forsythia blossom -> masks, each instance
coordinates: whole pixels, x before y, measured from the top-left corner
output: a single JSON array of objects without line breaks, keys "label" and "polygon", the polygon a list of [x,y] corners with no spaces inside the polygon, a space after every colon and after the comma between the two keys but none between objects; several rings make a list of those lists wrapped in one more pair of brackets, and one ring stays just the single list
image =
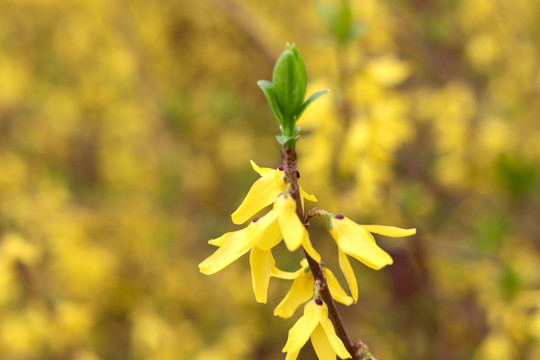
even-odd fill
[{"label": "forsythia blossom", "polygon": [[[278,169],[264,168],[260,167],[252,161],[250,161],[253,168],[262,177],[253,184],[244,200],[239,207],[231,216],[233,223],[238,224],[242,224],[258,212],[275,201],[278,195],[286,190],[285,176],[282,165]],[[302,201],[305,199],[315,202],[317,201],[316,197],[306,193],[300,186],[300,193]]]},{"label": "forsythia blossom", "polygon": [[[307,260],[303,259],[301,262],[301,268],[290,275],[294,280],[290,290],[285,297],[275,309],[273,314],[284,318],[288,318],[292,316],[297,308],[299,306],[313,297],[313,290],[314,278],[312,273],[309,268]],[[349,305],[353,303],[353,299],[347,295],[332,272],[328,268],[323,267],[323,274],[326,278],[329,289],[334,299],[335,300],[346,305]],[[283,276],[278,276],[274,275],[274,276],[283,278]]]},{"label": "forsythia blossom", "polygon": [[391,226],[369,225],[360,225],[341,215],[328,214],[329,221],[330,233],[335,240],[338,246],[339,263],[342,271],[345,276],[355,303],[358,299],[358,287],[354,273],[346,255],[352,256],[369,267],[378,270],[385,266],[394,263],[389,254],[380,248],[376,243],[372,233],[393,237],[402,237],[412,235],[416,233],[416,229],[403,229]]},{"label": "forsythia blossom", "polygon": [[[302,246],[310,256],[320,262],[320,256],[312,246],[306,229],[296,214],[296,203],[288,191],[287,187],[281,180],[281,171],[264,168],[260,168],[252,162],[253,166],[263,177],[257,181],[262,181],[263,187],[255,183],[252,187],[243,203],[235,213],[237,219],[247,219],[267,205],[272,195],[274,204],[273,209],[261,218],[256,218],[245,228],[238,231],[227,233],[220,237],[209,241],[210,244],[218,246],[218,250],[199,265],[200,272],[210,275],[224,268],[250,250],[250,260],[253,290],[257,301],[263,303],[267,302],[267,290],[271,276],[292,279],[291,275],[277,269],[271,251],[283,239],[287,248],[292,252]],[[262,202],[256,202],[258,198],[262,198]],[[305,198],[314,198],[308,194]]]},{"label": "forsythia blossom", "polygon": [[334,327],[328,317],[328,310],[327,305],[320,299],[318,298],[309,302],[304,309],[304,314],[295,324],[290,330],[287,342],[282,351],[287,353],[286,360],[293,360],[297,359],[299,352],[310,337],[315,351],[320,360],[336,360],[336,355],[343,359],[352,358],[339,337],[335,333]]}]

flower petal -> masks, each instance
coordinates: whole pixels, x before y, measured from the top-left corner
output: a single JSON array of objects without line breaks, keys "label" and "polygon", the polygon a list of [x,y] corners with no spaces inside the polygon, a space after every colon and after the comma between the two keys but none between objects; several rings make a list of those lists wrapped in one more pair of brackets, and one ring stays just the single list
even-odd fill
[{"label": "flower petal", "polygon": [[315,195],[311,194],[308,194],[300,185],[300,193],[301,197],[305,199],[313,202],[317,202],[318,201]]},{"label": "flower petal", "polygon": [[278,195],[284,191],[286,186],[282,179],[282,172],[273,169],[273,173],[265,175],[260,178],[253,184],[244,200],[236,211],[231,215],[232,221],[236,224],[242,224],[265,207],[273,203]]},{"label": "flower petal", "polygon": [[307,304],[304,310],[304,314],[293,326],[289,331],[288,340],[282,351],[290,353],[299,351],[307,341],[315,328],[319,324],[319,320],[321,316],[319,309],[313,308],[313,306],[319,307],[312,301]]},{"label": "flower petal", "polygon": [[246,228],[236,232],[225,234],[229,235],[219,248],[209,257],[199,264],[199,268],[202,273],[208,275],[212,274],[224,268],[247,252],[251,246],[250,238],[247,236],[248,228]]},{"label": "flower petal", "polygon": [[316,327],[311,336],[311,342],[319,360],[336,360],[336,353],[333,348],[329,341],[323,328],[320,325]]},{"label": "flower petal", "polygon": [[300,350],[299,348],[299,350],[292,352],[288,352],[286,356],[285,360],[296,360],[299,354]]},{"label": "flower petal", "polygon": [[225,241],[238,232],[228,232],[230,233],[226,233],[218,238],[209,240],[209,244],[217,246],[222,246]]},{"label": "flower petal", "polygon": [[250,255],[250,261],[252,280],[252,284],[255,296],[257,302],[262,303],[266,303],[267,299],[267,292],[271,274],[272,268],[275,264],[274,259],[270,250],[261,250],[256,247],[252,247]]},{"label": "flower petal", "polygon": [[302,245],[305,250],[308,254],[310,256],[316,261],[319,262],[321,261],[321,257],[319,253],[314,249],[310,241],[309,236],[307,230],[304,235],[304,237],[302,241]]},{"label": "flower petal", "polygon": [[336,241],[339,248],[347,254],[354,257],[369,267],[378,270],[385,266],[393,263],[392,257],[379,247],[378,247],[372,235],[359,225],[347,219],[339,219],[333,218],[333,226],[330,232]]},{"label": "flower petal", "polygon": [[[351,358],[350,354],[339,337],[336,335],[334,327],[330,320],[328,319],[328,315],[320,319],[320,324],[326,334],[328,340],[331,346],[337,355],[342,359]],[[326,307],[326,304],[323,305]]]},{"label": "flower petal", "polygon": [[259,175],[264,176],[269,174],[273,174],[274,172],[279,171],[271,168],[260,167],[252,160],[250,160],[250,163],[255,172],[257,172]]},{"label": "flower petal", "polygon": [[301,268],[301,274],[294,281],[289,291],[283,299],[274,310],[274,315],[279,316],[283,318],[287,318],[291,317],[299,306],[309,300],[313,295],[313,275],[309,272],[305,272]]},{"label": "flower petal", "polygon": [[303,190],[303,189],[300,185],[300,192],[302,207],[305,208],[304,203],[304,199],[314,202],[316,202],[318,201],[315,195],[309,194]]},{"label": "flower petal", "polygon": [[349,287],[353,299],[356,304],[358,297],[358,286],[356,278],[353,270],[347,257],[345,253],[338,248],[338,256],[340,268],[345,277]]},{"label": "flower petal", "polygon": [[273,209],[267,214],[256,221],[251,223],[251,229],[249,234],[248,234],[251,238],[254,246],[256,245],[259,249],[264,250],[268,250],[274,247],[281,241],[282,237],[281,230],[279,224],[277,220],[279,214]]},{"label": "flower petal", "polygon": [[274,210],[279,212],[279,223],[285,244],[290,252],[297,249],[302,243],[304,236],[307,232],[307,230],[298,217],[296,213],[296,203],[292,196],[279,196],[274,205]]},{"label": "flower petal", "polygon": [[337,301],[346,305],[351,305],[353,302],[353,298],[347,295],[345,291],[341,286],[339,282],[331,270],[327,268],[323,268],[323,273],[327,280],[328,286],[333,298]]},{"label": "flower petal", "polygon": [[274,266],[272,269],[272,273],[271,276],[274,277],[281,279],[288,280],[292,280],[296,279],[299,275],[299,273],[303,271],[302,269],[298,270],[295,272],[288,272],[281,270]]},{"label": "flower petal", "polygon": [[359,225],[363,228],[368,232],[380,234],[385,236],[394,237],[403,237],[412,235],[416,234],[416,228],[410,229],[404,229],[396,227],[391,226],[373,225]]}]

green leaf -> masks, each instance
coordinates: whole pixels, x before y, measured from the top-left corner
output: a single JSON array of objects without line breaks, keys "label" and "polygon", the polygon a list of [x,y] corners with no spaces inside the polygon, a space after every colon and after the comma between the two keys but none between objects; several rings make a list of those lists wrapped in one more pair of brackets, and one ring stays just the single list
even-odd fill
[{"label": "green leaf", "polygon": [[308,106],[314,101],[321,96],[329,92],[329,89],[325,89],[317,92],[311,95],[303,104],[296,116],[296,120],[298,120]]},{"label": "green leaf", "polygon": [[274,115],[279,122],[283,124],[284,119],[280,109],[276,101],[275,94],[273,88],[273,84],[266,80],[261,80],[256,83],[260,87],[264,94]]}]

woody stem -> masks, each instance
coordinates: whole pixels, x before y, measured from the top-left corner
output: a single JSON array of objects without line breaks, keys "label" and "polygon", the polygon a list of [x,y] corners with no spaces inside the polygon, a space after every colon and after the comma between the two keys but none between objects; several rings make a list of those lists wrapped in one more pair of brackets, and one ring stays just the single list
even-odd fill
[{"label": "woody stem", "polygon": [[[319,293],[322,299],[327,304],[329,317],[333,324],[337,335],[341,340],[351,355],[353,360],[361,360],[364,355],[359,346],[351,341],[346,330],[342,319],[338,311],[333,298],[331,294],[325,277],[323,273],[321,265],[316,261],[304,250],[305,256],[307,260],[315,282],[319,284]],[[297,159],[296,152],[285,146],[281,150],[286,179],[287,183],[291,184],[291,194],[296,202],[296,211],[299,218],[304,221],[304,215],[297,178],[299,177],[296,163]],[[304,226],[308,227],[307,221],[305,221]]]}]

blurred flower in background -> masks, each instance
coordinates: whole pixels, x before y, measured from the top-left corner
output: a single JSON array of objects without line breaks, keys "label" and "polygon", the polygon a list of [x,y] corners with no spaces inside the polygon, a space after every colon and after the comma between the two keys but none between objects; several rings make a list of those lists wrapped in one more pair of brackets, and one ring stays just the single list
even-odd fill
[{"label": "blurred flower in background", "polygon": [[[540,31],[540,3],[535,1],[451,0],[275,1],[234,0],[172,1],[4,0],[0,13],[0,358],[97,360],[154,359],[283,359],[281,348],[295,319],[277,321],[270,313],[287,293],[290,282],[277,280],[268,287],[268,305],[253,303],[248,259],[241,259],[211,278],[199,273],[196,265],[211,254],[206,240],[241,228],[230,223],[230,216],[257,177],[248,166],[249,160],[275,168],[280,158],[276,125],[256,82],[268,78],[285,41],[295,42],[302,51],[313,87],[306,94],[328,87],[332,91],[312,104],[299,122],[302,136],[297,145],[302,184],[330,211],[339,210],[360,223],[389,223],[419,229],[413,240],[376,238],[395,263],[378,272],[351,262],[358,279],[359,306],[341,308],[352,338],[362,338],[380,359],[536,359],[540,357],[540,224]],[[323,219],[312,219],[314,245],[325,259],[336,251]],[[281,244],[279,269],[296,271],[301,254],[287,253]],[[308,345],[299,358],[314,358]]]}]

